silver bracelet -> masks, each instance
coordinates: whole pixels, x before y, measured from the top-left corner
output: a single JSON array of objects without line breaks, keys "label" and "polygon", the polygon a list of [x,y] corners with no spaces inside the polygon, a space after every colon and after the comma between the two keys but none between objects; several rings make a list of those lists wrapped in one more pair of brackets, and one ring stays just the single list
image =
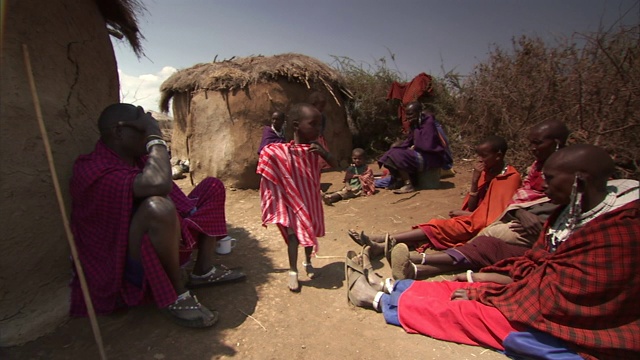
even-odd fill
[{"label": "silver bracelet", "polygon": [[167,142],[163,140],[159,139],[153,139],[146,143],[146,147],[147,153],[149,153],[151,149],[152,146],[157,145],[161,145],[165,147],[166,148],[168,148]]},{"label": "silver bracelet", "polygon": [[474,281],[472,275],[474,272],[471,270],[467,270],[466,274],[467,282],[469,283],[473,283]]}]

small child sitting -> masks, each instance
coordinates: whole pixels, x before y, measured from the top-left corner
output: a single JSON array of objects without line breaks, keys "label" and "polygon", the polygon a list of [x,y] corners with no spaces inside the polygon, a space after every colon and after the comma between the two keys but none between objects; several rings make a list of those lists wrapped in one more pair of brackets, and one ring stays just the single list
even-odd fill
[{"label": "small child sitting", "polygon": [[352,151],[352,164],[347,168],[344,179],[345,186],[340,191],[330,194],[325,195],[323,198],[325,203],[329,205],[339,201],[354,198],[363,195],[367,196],[373,194],[375,190],[374,183],[374,178],[372,170],[365,164],[365,154],[364,150],[360,148],[357,148]]}]

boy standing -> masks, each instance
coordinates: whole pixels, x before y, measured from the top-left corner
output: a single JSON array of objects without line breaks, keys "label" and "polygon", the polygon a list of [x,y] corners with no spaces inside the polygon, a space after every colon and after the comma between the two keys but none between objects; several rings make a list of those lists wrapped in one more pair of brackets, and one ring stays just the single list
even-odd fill
[{"label": "boy standing", "polygon": [[289,264],[290,268],[288,286],[291,291],[296,292],[300,290],[297,267],[298,245],[305,247],[305,261],[303,265],[309,278],[314,278],[315,271],[311,263],[311,257],[314,247],[317,247],[317,237],[324,236],[324,217],[320,193],[320,181],[321,159],[333,166],[337,166],[337,160],[324,148],[316,142],[320,132],[322,118],[320,112],[311,105],[302,103],[294,105],[288,116],[292,124],[294,132],[294,141],[285,144],[275,143],[265,146],[261,151],[257,171],[262,177],[260,187],[263,226],[269,223],[276,224],[288,246]]}]

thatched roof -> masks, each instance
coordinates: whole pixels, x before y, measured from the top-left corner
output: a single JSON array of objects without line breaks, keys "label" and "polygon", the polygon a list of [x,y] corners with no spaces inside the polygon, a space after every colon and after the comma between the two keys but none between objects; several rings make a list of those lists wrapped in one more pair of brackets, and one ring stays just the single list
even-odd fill
[{"label": "thatched roof", "polygon": [[169,109],[169,102],[175,93],[190,92],[201,90],[216,90],[214,91],[241,89],[253,84],[274,81],[284,77],[287,81],[303,83],[310,88],[312,83],[320,83],[328,89],[335,98],[340,93],[349,94],[345,88],[338,72],[319,60],[302,54],[288,53],[268,57],[262,56],[235,58],[218,62],[202,63],[176,72],[161,85],[160,109],[166,113]]},{"label": "thatched roof", "polygon": [[125,37],[138,57],[143,56],[143,51],[141,41],[144,38],[140,32],[138,26],[138,16],[146,9],[140,0],[95,0],[98,7],[109,29],[110,34],[119,38]]}]

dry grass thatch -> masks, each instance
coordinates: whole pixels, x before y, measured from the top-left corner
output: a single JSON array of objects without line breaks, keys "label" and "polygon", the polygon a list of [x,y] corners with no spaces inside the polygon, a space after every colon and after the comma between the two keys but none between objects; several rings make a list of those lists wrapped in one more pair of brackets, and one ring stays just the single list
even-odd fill
[{"label": "dry grass thatch", "polygon": [[96,3],[108,26],[111,34],[119,38],[125,37],[138,57],[143,56],[143,51],[141,41],[144,38],[140,32],[138,26],[138,17],[145,9],[140,0],[96,0]]},{"label": "dry grass thatch", "polygon": [[308,88],[312,88],[311,84],[319,83],[326,87],[337,100],[337,96],[349,94],[344,85],[339,73],[321,61],[305,55],[292,53],[271,56],[259,56],[230,59],[218,62],[203,63],[178,71],[166,80],[161,87],[160,109],[164,112],[169,112],[169,102],[175,93],[190,92],[201,90],[212,90],[217,91],[242,89],[252,84],[272,81],[283,78],[291,82],[297,82],[305,84]]}]

